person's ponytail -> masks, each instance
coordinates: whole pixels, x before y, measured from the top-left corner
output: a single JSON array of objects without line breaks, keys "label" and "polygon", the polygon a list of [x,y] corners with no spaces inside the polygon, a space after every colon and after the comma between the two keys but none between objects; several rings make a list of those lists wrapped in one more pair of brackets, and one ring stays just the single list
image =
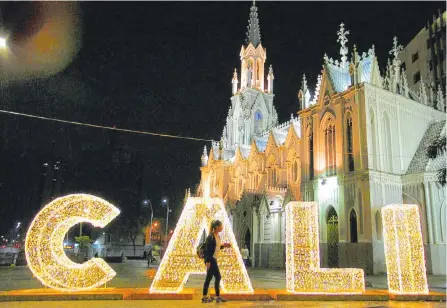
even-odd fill
[{"label": "person's ponytail", "polygon": [[213,233],[216,228],[222,225],[222,222],[219,220],[213,220],[211,223],[209,231],[209,234]]}]

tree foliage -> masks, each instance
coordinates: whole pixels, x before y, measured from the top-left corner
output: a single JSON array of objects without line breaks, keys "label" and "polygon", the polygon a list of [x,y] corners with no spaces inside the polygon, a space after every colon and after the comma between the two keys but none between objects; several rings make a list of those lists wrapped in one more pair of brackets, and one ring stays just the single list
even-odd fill
[{"label": "tree foliage", "polygon": [[86,248],[88,244],[92,242],[89,236],[77,236],[76,238],[75,236],[75,241],[80,244],[79,245],[80,249]]},{"label": "tree foliage", "polygon": [[144,235],[145,227],[149,224],[150,216],[150,210],[146,207],[136,204],[138,205],[131,205],[125,208],[111,229],[112,233],[113,233],[119,237],[128,238],[132,243],[135,256],[136,252],[136,240],[139,235]]},{"label": "tree foliage", "polygon": [[[434,159],[441,156],[445,155],[446,151],[446,139],[445,135],[441,135],[441,136],[433,141],[427,148],[427,155],[430,159]],[[443,167],[439,169],[437,174],[438,182],[443,186],[445,186],[447,181],[446,178],[447,174],[446,163],[444,160],[444,164]]]}]

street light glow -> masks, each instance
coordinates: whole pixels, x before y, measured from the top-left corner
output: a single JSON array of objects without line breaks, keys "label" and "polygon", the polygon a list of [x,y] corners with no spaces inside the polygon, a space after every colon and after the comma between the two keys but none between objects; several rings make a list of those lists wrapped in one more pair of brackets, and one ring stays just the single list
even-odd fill
[{"label": "street light glow", "polygon": [[0,38],[0,48],[5,49],[7,47],[7,43],[5,38],[1,37]]}]

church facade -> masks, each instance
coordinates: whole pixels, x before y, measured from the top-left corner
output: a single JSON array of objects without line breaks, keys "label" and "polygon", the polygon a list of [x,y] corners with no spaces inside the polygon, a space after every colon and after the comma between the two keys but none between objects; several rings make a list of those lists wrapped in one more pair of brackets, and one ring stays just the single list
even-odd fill
[{"label": "church facade", "polygon": [[362,267],[368,275],[386,272],[380,208],[395,203],[419,204],[428,273],[446,274],[446,196],[436,177],[437,170],[445,164],[445,157],[428,159],[424,151],[431,141],[445,134],[445,100],[443,92],[428,93],[422,85],[418,93],[410,92],[398,55],[402,48],[395,39],[385,76],[381,76],[373,45],[367,53],[359,54],[354,46],[348,60],[347,34],[343,24],[337,33],[340,44],[340,61],[324,56],[322,70],[312,94],[305,77],[297,94],[302,109],[285,122],[279,123],[274,104],[274,76],[272,66],[266,71],[266,49],[262,47],[257,8],[252,4],[246,42],[240,50],[240,77],[235,69],[233,77],[231,103],[220,142],[212,142],[209,151],[206,146],[202,156],[201,179],[196,195],[223,198],[240,248],[248,246],[253,267],[285,268],[285,205],[291,200],[316,201],[319,205],[321,267]]}]

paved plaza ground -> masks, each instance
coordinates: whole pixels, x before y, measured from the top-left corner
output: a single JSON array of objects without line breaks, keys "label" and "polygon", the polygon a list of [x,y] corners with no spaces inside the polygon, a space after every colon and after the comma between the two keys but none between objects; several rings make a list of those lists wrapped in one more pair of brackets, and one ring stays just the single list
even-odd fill
[{"label": "paved plaza ground", "polygon": [[54,302],[12,302],[0,303],[0,308],[26,308],[30,307],[35,308],[123,308],[197,308],[195,307],[208,308],[224,307],[233,308],[306,308],[310,307],[333,308],[442,308],[446,307],[445,303],[427,302],[272,302],[236,302],[238,301],[217,304],[215,303],[202,304],[199,300],[187,301],[76,301],[64,302],[60,301]]},{"label": "paved plaza ground", "polygon": [[[110,264],[117,274],[107,285],[107,287],[128,288],[142,288],[149,287],[152,280],[146,275],[147,267],[147,263],[142,260],[131,260],[126,263],[114,264]],[[4,291],[22,289],[30,289],[43,288],[42,284],[35,278],[34,279],[31,272],[26,266],[14,267],[16,268],[4,267],[0,267],[0,291]],[[285,270],[277,269],[249,268],[248,273],[255,289],[285,289]],[[387,289],[387,284],[386,275],[380,276],[366,276],[366,289]],[[430,290],[437,292],[446,292],[446,276],[429,276],[428,279]],[[191,275],[185,287],[196,288],[199,292],[203,285],[204,276],[200,275]]]},{"label": "paved plaza ground", "polygon": [[[248,308],[253,307],[285,308],[294,307],[304,308],[309,307],[322,307],[333,308],[337,307],[362,308],[383,308],[387,307],[406,308],[418,307],[425,308],[446,307],[445,302],[397,302],[393,301],[377,302],[289,302],[281,301],[259,302],[247,302],[232,301],[221,304],[201,304],[200,295],[204,277],[200,275],[191,275],[186,287],[195,289],[194,300],[180,301],[174,300],[166,301],[83,301],[29,302],[0,302],[0,308],[23,308],[27,307],[46,308],[86,308],[111,308],[118,307],[122,308],[139,307],[189,308],[196,307],[215,307],[219,306]],[[146,261],[133,260],[123,264],[110,264],[117,274],[107,285],[107,287],[128,288],[144,288],[149,287],[152,280],[146,275],[147,265]],[[43,288],[39,281],[33,277],[31,271],[25,266],[12,268],[8,267],[0,267],[0,292],[10,290]],[[253,268],[249,268],[248,272],[255,289],[285,289],[285,270],[280,270]],[[437,292],[446,292],[446,276],[428,276],[430,290]],[[367,289],[387,289],[386,276],[366,276]]]}]

